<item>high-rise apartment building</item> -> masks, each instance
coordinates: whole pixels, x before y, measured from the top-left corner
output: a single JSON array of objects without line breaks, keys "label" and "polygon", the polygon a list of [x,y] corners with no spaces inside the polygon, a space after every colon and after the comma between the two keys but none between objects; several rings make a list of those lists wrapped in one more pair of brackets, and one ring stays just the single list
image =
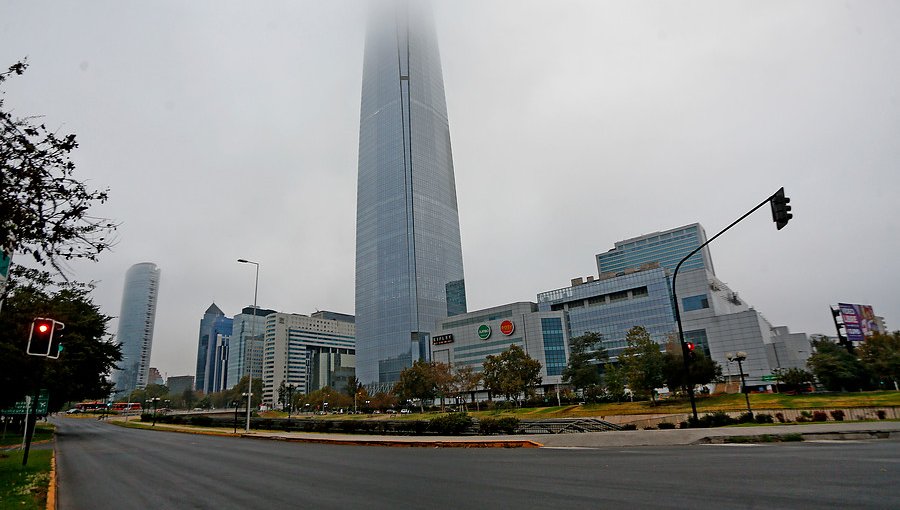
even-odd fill
[{"label": "high-rise apartment building", "polygon": [[130,267],[126,274],[116,340],[121,347],[122,357],[118,370],[113,370],[112,377],[116,395],[126,395],[135,389],[144,388],[148,383],[149,369],[160,275],[160,270],[155,263],[144,262],[136,264]]},{"label": "high-rise apartment building", "polygon": [[[625,240],[616,242],[614,248],[604,253],[597,254],[596,259],[599,273],[620,273],[628,269],[637,268],[647,263],[657,263],[673,274],[678,262],[695,249],[707,241],[705,231],[699,223],[695,223],[660,232],[656,232]],[[684,263],[679,271],[703,268],[715,274],[708,246],[704,248]]]},{"label": "high-rise apartment building", "polygon": [[334,315],[327,312],[318,312],[308,316],[299,314],[273,313],[266,317],[263,369],[263,402],[272,406],[277,402],[278,390],[282,383],[293,385],[298,393],[307,393],[325,386],[330,386],[341,391],[346,387],[347,380],[354,375],[355,361],[355,329],[352,316],[341,314]]},{"label": "high-rise apartment building", "polygon": [[242,313],[234,316],[232,329],[228,352],[227,375],[225,388],[230,389],[240,382],[241,378],[248,376],[248,371],[252,372],[252,378],[258,381],[262,376],[263,343],[265,328],[265,317],[277,311],[248,306],[242,309]]},{"label": "high-rise apartment building", "polygon": [[200,322],[198,344],[196,383],[196,389],[207,393],[224,390],[227,376],[228,345],[233,328],[233,320],[229,318],[213,303],[207,310]]},{"label": "high-rise apartment building", "polygon": [[431,333],[440,319],[466,311],[464,278],[455,182],[440,56],[431,12],[427,2],[400,1],[381,2],[371,10],[366,36],[361,101],[358,176],[356,279],[357,376],[362,383],[389,383],[398,380],[400,371],[415,360],[427,357]]}]

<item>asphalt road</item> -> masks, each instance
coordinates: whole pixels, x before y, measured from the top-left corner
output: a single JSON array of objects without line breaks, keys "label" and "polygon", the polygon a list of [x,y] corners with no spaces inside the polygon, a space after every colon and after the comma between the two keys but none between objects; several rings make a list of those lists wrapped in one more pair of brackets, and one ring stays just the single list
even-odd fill
[{"label": "asphalt road", "polygon": [[123,428],[87,419],[57,419],[59,509],[147,509],[392,508],[768,508],[900,508],[900,441],[790,443],[749,446],[688,446],[582,449],[452,449],[339,446],[195,435]]}]

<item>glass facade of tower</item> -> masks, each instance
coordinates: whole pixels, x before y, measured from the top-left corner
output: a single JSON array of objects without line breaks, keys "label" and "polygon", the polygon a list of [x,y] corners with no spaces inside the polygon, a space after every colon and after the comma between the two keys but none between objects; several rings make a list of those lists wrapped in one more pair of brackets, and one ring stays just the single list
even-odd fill
[{"label": "glass facade of tower", "polygon": [[415,360],[427,356],[429,339],[437,320],[466,311],[464,279],[456,194],[449,130],[439,52],[430,10],[425,2],[385,2],[372,9],[366,37],[361,102],[357,220],[356,289],[357,376],[363,384],[396,382],[400,371]]},{"label": "glass facade of tower", "polygon": [[[681,259],[706,241],[706,235],[702,226],[696,223],[661,232],[657,232],[615,243],[615,247],[607,252],[596,255],[599,273],[616,273],[648,263],[657,262],[672,273]],[[685,261],[678,273],[691,269],[705,268],[715,275],[708,246]]]},{"label": "glass facade of tower", "polygon": [[160,274],[159,268],[154,263],[139,263],[130,267],[126,274],[116,339],[121,348],[122,359],[119,363],[119,369],[112,372],[112,380],[115,385],[116,395],[126,395],[135,389],[145,387],[148,382],[150,359]]}]

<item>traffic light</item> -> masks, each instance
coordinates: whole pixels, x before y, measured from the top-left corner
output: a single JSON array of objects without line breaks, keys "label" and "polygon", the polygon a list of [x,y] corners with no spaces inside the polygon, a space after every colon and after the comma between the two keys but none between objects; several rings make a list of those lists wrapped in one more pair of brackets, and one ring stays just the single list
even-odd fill
[{"label": "traffic light", "polygon": [[773,220],[776,224],[778,230],[782,229],[789,221],[793,216],[790,212],[792,207],[789,205],[790,198],[785,196],[784,189],[782,186],[770,199]]},{"label": "traffic light", "polygon": [[686,350],[687,358],[690,362],[695,360],[695,344],[692,342],[686,342],[685,347],[686,345]]},{"label": "traffic light", "polygon": [[61,350],[60,341],[60,336],[56,331],[64,328],[64,324],[48,318],[35,318],[31,326],[27,348],[27,354],[31,355],[48,357],[57,359]]}]

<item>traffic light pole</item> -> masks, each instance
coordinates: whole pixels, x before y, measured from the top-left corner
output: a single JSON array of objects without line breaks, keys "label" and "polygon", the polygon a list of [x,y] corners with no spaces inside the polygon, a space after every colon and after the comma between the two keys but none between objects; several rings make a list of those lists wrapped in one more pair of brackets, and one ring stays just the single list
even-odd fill
[{"label": "traffic light pole", "polygon": [[673,295],[675,316],[678,327],[680,344],[682,352],[685,375],[685,379],[692,410],[693,418],[695,422],[699,420],[697,410],[694,389],[690,371],[688,358],[689,354],[687,345],[685,341],[683,327],[680,312],[680,308],[677,296],[677,288],[676,284],[678,272],[683,263],[695,254],[711,243],[720,236],[757,210],[773,200],[780,192],[783,197],[783,187],[777,192],[770,196],[702,244],[679,261],[674,271],[672,279],[672,289]]}]

